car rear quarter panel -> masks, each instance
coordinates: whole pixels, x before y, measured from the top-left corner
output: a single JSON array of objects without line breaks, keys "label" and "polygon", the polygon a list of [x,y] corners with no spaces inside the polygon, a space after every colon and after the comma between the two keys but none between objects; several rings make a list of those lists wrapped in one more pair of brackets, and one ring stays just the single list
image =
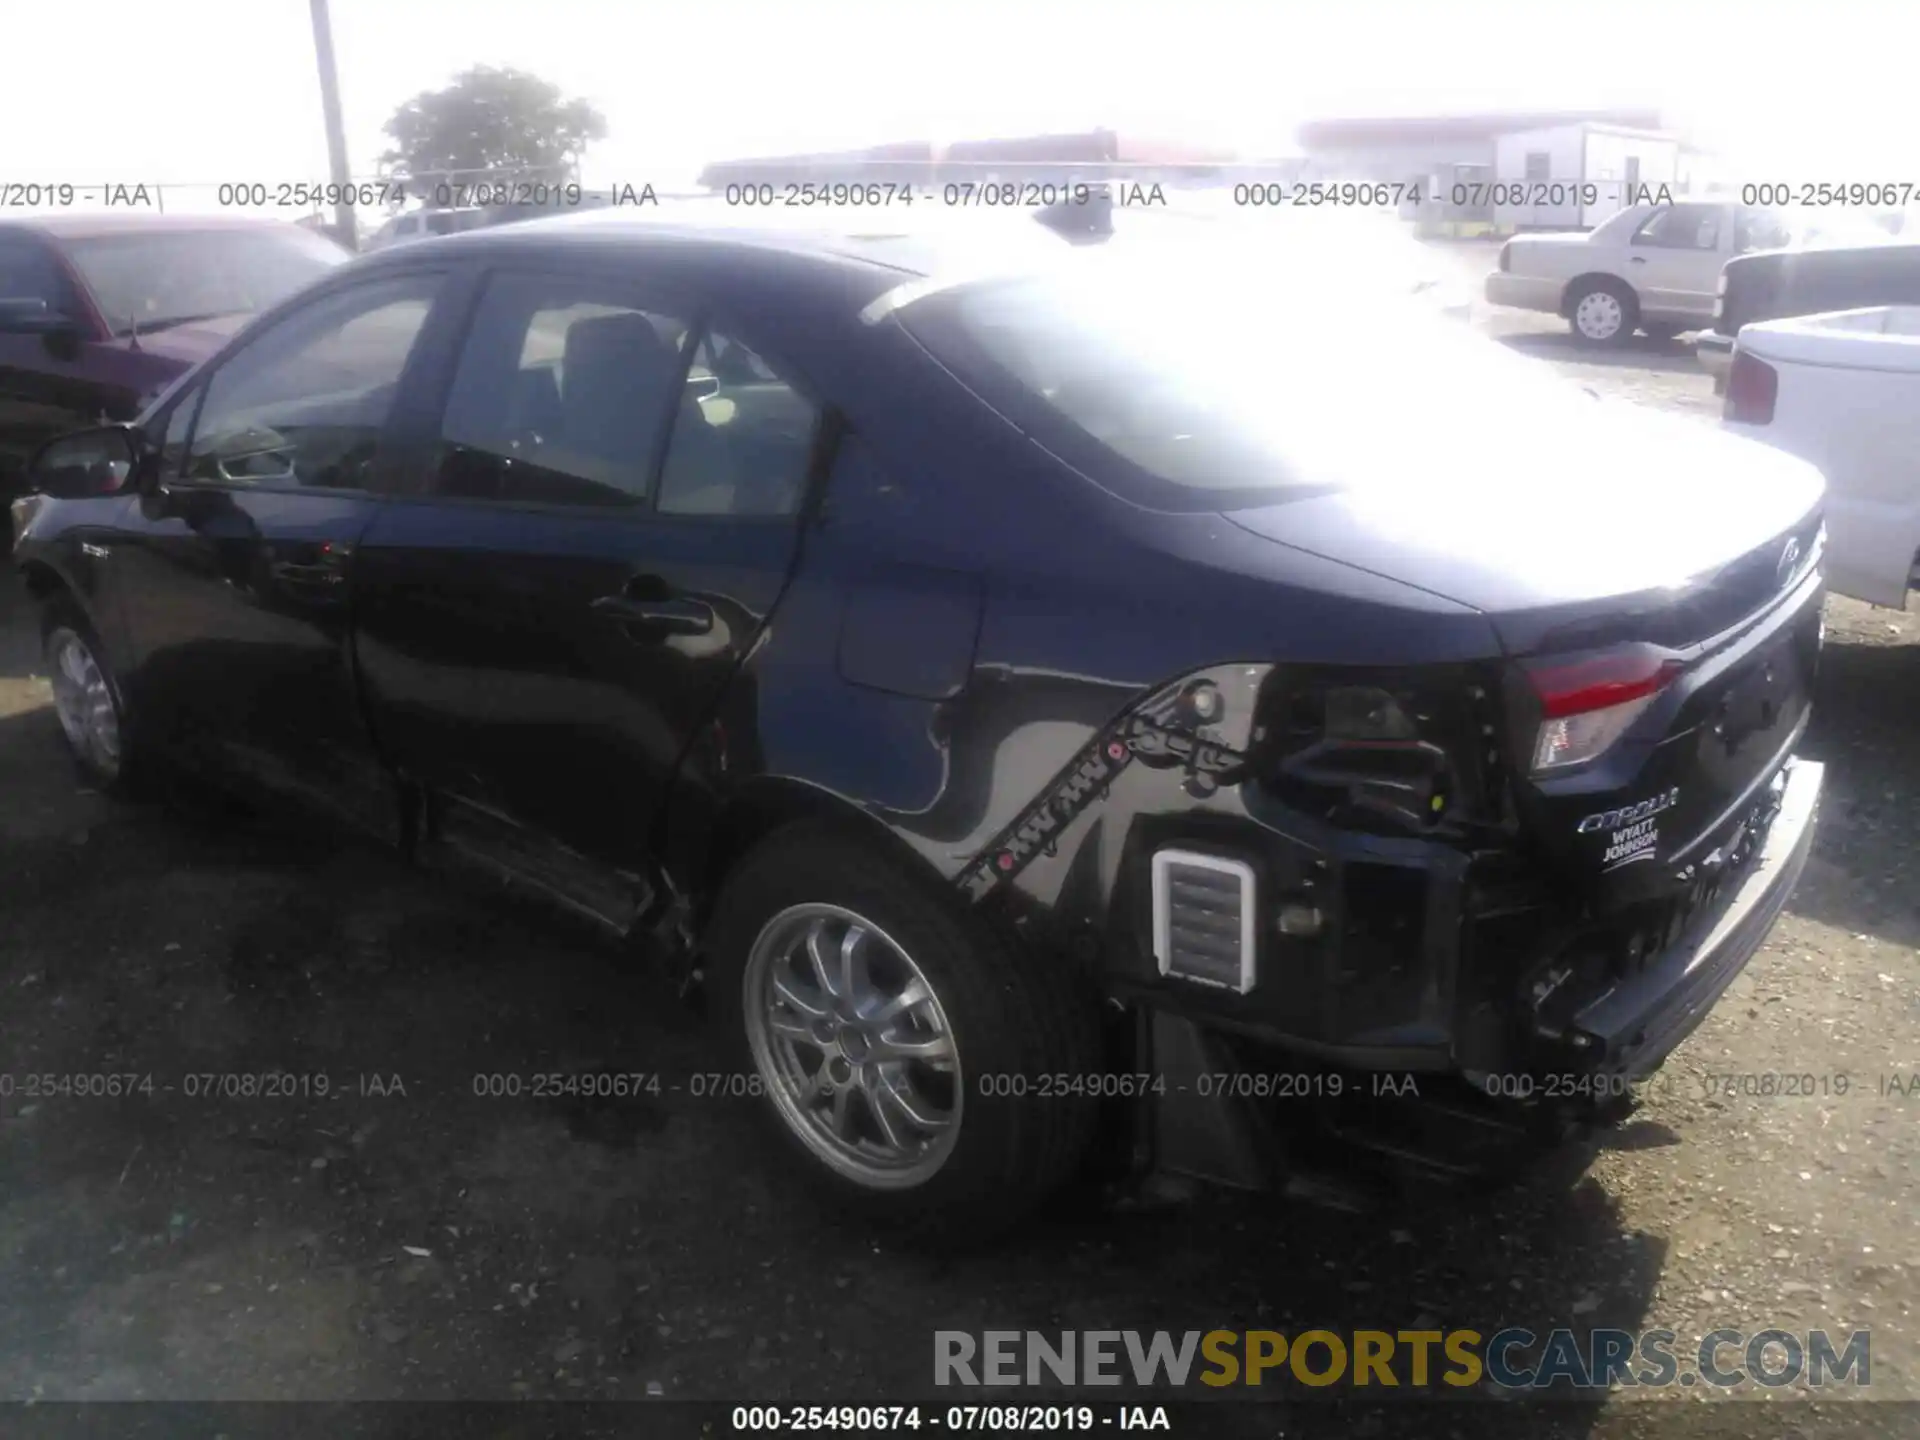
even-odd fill
[{"label": "car rear quarter panel", "polygon": [[[1253,696],[1276,663],[1360,665],[1483,659],[1498,649],[1484,617],[1465,607],[1253,535],[1215,514],[1151,515],[1112,498],[971,400],[931,361],[879,344],[879,371],[865,380],[826,500],[762,647],[741,670],[718,720],[724,742],[689,756],[667,823],[688,864],[732,829],[728,817],[775,796],[809,796],[886,834],[964,896],[1070,946],[1091,939],[1123,977],[1152,984],[1151,961],[1141,957],[1133,863],[1153,836],[1191,836],[1266,851],[1275,883],[1290,884],[1312,869],[1314,844],[1281,835],[1282,822],[1232,784],[1208,790],[1194,770],[1246,753],[1253,723]],[[1231,698],[1221,723],[1173,739],[1128,728],[1173,686],[1205,674]],[[1264,994],[1265,1020],[1296,1033],[1312,1028],[1313,988],[1305,984]]]}]

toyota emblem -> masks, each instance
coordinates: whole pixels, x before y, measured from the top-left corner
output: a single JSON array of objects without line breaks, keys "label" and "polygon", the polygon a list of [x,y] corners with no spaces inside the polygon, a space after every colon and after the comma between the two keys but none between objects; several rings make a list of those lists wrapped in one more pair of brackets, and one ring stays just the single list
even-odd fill
[{"label": "toyota emblem", "polygon": [[1782,551],[1776,569],[1776,587],[1783,587],[1791,580],[1796,571],[1801,551],[1800,543],[1797,538],[1788,538]]}]

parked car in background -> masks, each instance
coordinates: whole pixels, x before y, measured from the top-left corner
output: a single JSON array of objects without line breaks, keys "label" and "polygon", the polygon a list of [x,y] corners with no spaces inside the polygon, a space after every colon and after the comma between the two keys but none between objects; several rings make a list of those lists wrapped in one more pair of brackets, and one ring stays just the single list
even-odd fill
[{"label": "parked car in background", "polygon": [[1077,1171],[1101,1135],[1117,1157],[1254,1187],[1289,1178],[1284,1129],[1315,1122],[1423,1182],[1501,1168],[1580,1121],[1618,1119],[1626,1091],[1691,1032],[1761,943],[1805,864],[1822,770],[1797,759],[1820,642],[1819,476],[1808,464],[1676,418],[1607,403],[1402,297],[1329,284],[1323,270],[1202,247],[1070,248],[1029,224],[919,233],[902,217],[696,225],[610,210],[409,245],[359,260],[261,320],[132,426],[88,431],[49,446],[14,514],[64,736],[96,785],[123,784],[164,759],[317,797],[426,859],[463,860],[542,892],[623,936],[659,936],[707,992],[718,1057],[788,1158],[847,1206],[964,1242],[1014,1222]]},{"label": "parked car in background", "polygon": [[1761,250],[1891,242],[1888,232],[1838,210],[1793,212],[1743,206],[1727,201],[1687,201],[1629,206],[1590,232],[1515,236],[1501,247],[1497,269],[1486,277],[1485,294],[1488,302],[1564,316],[1577,340],[1598,346],[1623,344],[1637,330],[1657,340],[1706,327],[1712,320],[1721,269],[1733,257]]},{"label": "parked car in background", "polygon": [[1826,477],[1827,570],[1835,591],[1881,606],[1904,609],[1909,591],[1920,581],[1920,304],[1874,307],[1748,324],[1740,330],[1731,360],[1723,412],[1727,428],[1812,462]]},{"label": "parked car in background", "polygon": [[79,426],[134,417],[172,380],[218,348],[255,312],[270,307],[349,257],[333,240],[296,225],[257,220],[105,213],[0,219],[0,502],[16,492],[26,459],[44,441]]},{"label": "parked car in background", "polygon": [[442,209],[415,209],[392,216],[369,235],[361,249],[371,251],[402,243],[456,234],[483,227],[491,223],[486,207],[474,206]]},{"label": "parked car in background", "polygon": [[1717,390],[1723,393],[1737,335],[1750,323],[1875,306],[1920,304],[1920,243],[1909,241],[1768,252],[1731,258],[1721,273],[1711,330],[1698,337],[1695,350],[1702,365],[1714,376]]}]

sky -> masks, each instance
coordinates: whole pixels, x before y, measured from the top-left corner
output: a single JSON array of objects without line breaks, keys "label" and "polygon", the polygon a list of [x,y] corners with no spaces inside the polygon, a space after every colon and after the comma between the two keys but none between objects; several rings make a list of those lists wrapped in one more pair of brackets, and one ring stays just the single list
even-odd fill
[{"label": "sky", "polygon": [[[525,68],[596,104],[611,133],[587,154],[584,181],[683,188],[708,160],[908,139],[946,139],[1108,127],[1226,145],[1250,156],[1289,153],[1296,125],[1310,118],[1650,103],[1738,162],[1744,179],[1920,181],[1920,132],[1911,98],[1920,79],[1905,0],[1662,0],[1267,0],[1020,0],[697,0],[330,0],[349,151],[355,176],[373,177],[393,109],[476,63]],[[167,209],[213,209],[218,183],[329,179],[308,0],[15,0],[0,29],[9,63],[0,93],[0,183],[168,184]]]}]

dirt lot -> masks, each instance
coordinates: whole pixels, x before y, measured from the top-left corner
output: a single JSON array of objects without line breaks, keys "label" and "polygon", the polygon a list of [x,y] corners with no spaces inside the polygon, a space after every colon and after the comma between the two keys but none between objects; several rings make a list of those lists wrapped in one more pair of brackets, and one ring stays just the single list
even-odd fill
[{"label": "dirt lot", "polygon": [[[1671,1062],[1652,1101],[1578,1177],[1547,1176],[1473,1205],[1362,1217],[1215,1193],[1053,1219],[996,1255],[951,1265],[893,1251],[823,1218],[759,1163],[742,1102],[692,1096],[687,1081],[708,1064],[698,1024],[651,980],[548,914],[428,876],[294,820],[113,805],[79,789],[62,757],[26,609],[9,584],[0,623],[0,1071],[150,1075],[154,1092],[134,1099],[0,1097],[0,1399],[930,1398],[933,1330],[1223,1327],[1666,1326],[1688,1339],[1715,1328],[1872,1329],[1873,1396],[1920,1401],[1920,1233],[1914,1222],[1920,1119],[1920,1002],[1916,1002],[1920,632],[1913,618],[1834,601],[1811,754],[1831,767],[1816,852],[1789,915],[1710,1019]],[[1684,347],[1575,360],[1557,323],[1488,316],[1489,328],[1604,391],[1713,417],[1711,389]],[[474,1076],[604,1068],[658,1074],[683,1086],[643,1102],[571,1107],[475,1095]],[[327,1078],[285,1098],[191,1098],[192,1075],[274,1070]],[[1719,1076],[1814,1075],[1806,1098],[1709,1094]],[[1630,1434],[1652,1411],[1628,1400],[1567,1422],[1579,1433]],[[1916,1412],[1875,1406],[1899,1434]],[[1699,1388],[1665,1392],[1661,1405],[1708,1399]],[[1471,1415],[1430,1433],[1481,1433]]]}]

